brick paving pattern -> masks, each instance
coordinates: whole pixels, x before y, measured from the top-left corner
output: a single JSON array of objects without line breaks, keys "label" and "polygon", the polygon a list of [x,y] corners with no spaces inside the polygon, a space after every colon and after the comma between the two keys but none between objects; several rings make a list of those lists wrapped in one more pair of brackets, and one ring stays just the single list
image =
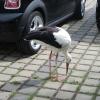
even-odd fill
[{"label": "brick paving pattern", "polygon": [[[69,32],[72,38],[72,45],[70,49],[71,54],[73,58],[69,68],[68,75],[62,82],[52,81],[48,79],[47,78],[49,74],[48,61],[48,56],[50,52],[49,50],[46,50],[45,46],[42,47],[40,51],[36,54],[31,56],[24,55],[19,53],[16,49],[13,44],[8,44],[11,46],[6,47],[2,45],[0,47],[0,100],[100,100],[100,35],[96,27],[95,12],[96,5],[96,1],[94,0],[87,0],[86,5],[86,12],[84,18],[81,20],[74,20],[65,23],[61,26]],[[58,59],[58,73],[61,75],[65,76],[65,66],[64,57],[61,53]],[[55,64],[54,59],[52,59],[52,66]],[[52,71],[54,71],[54,67],[53,66]]]}]

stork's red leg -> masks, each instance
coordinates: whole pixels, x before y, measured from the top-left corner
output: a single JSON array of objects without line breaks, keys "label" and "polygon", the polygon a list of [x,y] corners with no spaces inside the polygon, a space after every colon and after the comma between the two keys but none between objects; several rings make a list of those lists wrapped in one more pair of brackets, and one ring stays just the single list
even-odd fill
[{"label": "stork's red leg", "polygon": [[67,76],[69,64],[71,60],[70,56],[68,52],[69,51],[64,51],[66,52],[63,52],[65,57],[66,65],[66,76]]},{"label": "stork's red leg", "polygon": [[58,76],[57,65],[58,53],[57,51],[55,62],[56,64],[56,80],[58,80]]},{"label": "stork's red leg", "polygon": [[49,71],[50,71],[49,75],[51,78],[51,62],[52,52],[51,50],[49,57]]},{"label": "stork's red leg", "polygon": [[66,62],[66,76],[68,72],[69,63]]}]

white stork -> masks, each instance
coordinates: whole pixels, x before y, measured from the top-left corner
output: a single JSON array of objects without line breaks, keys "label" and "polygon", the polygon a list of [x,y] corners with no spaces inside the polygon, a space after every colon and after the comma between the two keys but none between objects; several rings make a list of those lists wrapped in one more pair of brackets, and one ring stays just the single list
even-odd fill
[{"label": "white stork", "polygon": [[[71,44],[71,38],[68,32],[63,29],[59,27],[43,27],[41,28],[36,29],[38,30],[31,31],[27,36],[26,35],[24,39],[28,41],[32,40],[34,39],[39,41],[45,44],[46,44],[47,48],[49,48],[51,51],[49,57],[49,62],[50,72],[50,76],[52,79],[51,74],[52,74],[51,71],[51,60],[53,53],[52,55],[52,51],[56,52],[56,66],[57,64],[58,53],[61,52],[64,54],[66,63],[66,75],[68,71],[68,67],[71,60],[71,56],[68,51],[69,48]],[[56,79],[58,79],[57,77],[56,75]]]}]

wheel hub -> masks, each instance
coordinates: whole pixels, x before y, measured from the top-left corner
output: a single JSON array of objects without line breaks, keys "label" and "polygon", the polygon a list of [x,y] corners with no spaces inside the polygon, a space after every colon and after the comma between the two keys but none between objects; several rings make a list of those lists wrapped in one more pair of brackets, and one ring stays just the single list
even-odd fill
[{"label": "wheel hub", "polygon": [[[43,26],[43,21],[40,16],[35,16],[32,21],[30,27],[30,31],[36,30],[38,27],[43,27],[44,25]],[[40,46],[41,45],[36,42],[38,41],[32,40],[30,42],[32,48],[36,50],[37,49],[40,47]]]}]

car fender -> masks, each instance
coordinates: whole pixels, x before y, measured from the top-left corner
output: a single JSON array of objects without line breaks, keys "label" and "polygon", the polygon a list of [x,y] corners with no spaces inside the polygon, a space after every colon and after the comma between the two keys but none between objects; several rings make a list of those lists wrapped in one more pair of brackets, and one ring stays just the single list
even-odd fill
[{"label": "car fender", "polygon": [[33,0],[28,6],[23,14],[23,16],[21,18],[19,25],[19,37],[21,37],[21,35],[22,35],[24,30],[27,23],[27,20],[30,15],[33,11],[38,10],[41,12],[42,12],[42,13],[44,17],[45,25],[47,22],[47,13],[45,5],[43,1],[41,0]]}]

